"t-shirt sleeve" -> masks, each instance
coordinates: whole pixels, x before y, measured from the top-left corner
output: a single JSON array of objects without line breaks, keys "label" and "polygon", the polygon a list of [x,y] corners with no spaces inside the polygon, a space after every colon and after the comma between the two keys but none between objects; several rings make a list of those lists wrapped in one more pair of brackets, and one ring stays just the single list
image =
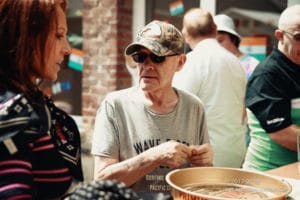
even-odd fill
[{"label": "t-shirt sleeve", "polygon": [[265,73],[251,79],[247,85],[246,96],[246,106],[253,112],[260,123],[267,133],[269,133],[280,130],[287,127],[292,124],[291,117],[291,106],[287,96],[288,86],[285,81],[281,79],[279,75],[269,73]]},{"label": "t-shirt sleeve", "polygon": [[200,129],[199,127],[200,131],[200,143],[198,144],[201,144],[210,143],[209,138],[207,124],[206,120],[205,111],[203,105],[201,105],[200,108]]}]

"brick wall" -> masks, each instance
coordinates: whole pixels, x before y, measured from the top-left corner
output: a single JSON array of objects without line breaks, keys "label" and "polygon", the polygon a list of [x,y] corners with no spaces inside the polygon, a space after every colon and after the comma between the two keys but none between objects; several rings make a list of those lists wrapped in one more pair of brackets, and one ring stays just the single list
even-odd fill
[{"label": "brick wall", "polygon": [[84,69],[82,76],[82,111],[84,135],[82,141],[84,149],[89,149],[91,144],[92,134],[96,112],[101,102],[108,92],[129,87],[131,84],[131,78],[125,66],[123,54],[125,47],[131,42],[132,10],[132,0],[83,0],[83,32]]}]

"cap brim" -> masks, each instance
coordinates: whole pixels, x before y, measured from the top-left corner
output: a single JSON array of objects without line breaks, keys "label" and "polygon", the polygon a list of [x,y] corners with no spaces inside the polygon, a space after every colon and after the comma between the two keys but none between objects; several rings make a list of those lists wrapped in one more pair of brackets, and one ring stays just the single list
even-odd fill
[{"label": "cap brim", "polygon": [[125,50],[125,54],[128,55],[130,55],[134,53],[135,52],[139,51],[140,48],[143,47],[148,49],[153,53],[158,56],[165,56],[165,55],[161,53],[161,49],[164,49],[164,47],[160,44],[154,40],[148,39],[141,39],[140,41],[129,44]]},{"label": "cap brim", "polygon": [[146,47],[141,44],[137,43],[133,43],[129,45],[128,45],[125,50],[125,54],[128,55],[134,54],[133,53],[138,51],[141,47]]},{"label": "cap brim", "polygon": [[231,29],[229,29],[225,27],[219,27],[218,26],[217,31],[221,31],[229,33],[237,37],[241,40],[241,36],[235,31]]},{"label": "cap brim", "polygon": [[130,55],[138,51],[143,47],[148,49],[153,53],[159,56],[163,56],[159,54],[161,53],[156,52],[152,47],[152,46],[146,44],[138,43],[133,43],[131,44],[126,48],[125,53],[126,55]]}]

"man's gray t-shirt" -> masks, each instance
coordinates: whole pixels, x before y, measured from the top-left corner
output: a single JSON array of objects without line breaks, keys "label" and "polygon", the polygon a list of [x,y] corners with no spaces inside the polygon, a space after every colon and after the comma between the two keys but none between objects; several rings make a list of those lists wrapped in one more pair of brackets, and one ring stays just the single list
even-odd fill
[{"label": "man's gray t-shirt", "polygon": [[[96,117],[95,125],[92,148],[92,154],[97,155],[110,157],[118,159],[122,161],[137,155],[142,152],[150,148],[170,140],[174,140],[189,145],[197,145],[205,143],[209,143],[205,117],[204,108],[200,100],[194,95],[181,90],[176,89],[179,99],[178,103],[172,112],[165,114],[159,114],[152,112],[149,108],[145,106],[142,91],[137,85],[130,88],[110,93],[101,104]],[[136,191],[146,191],[165,192],[170,189],[165,180],[165,175],[171,170],[166,167],[158,167],[131,187]]]}]

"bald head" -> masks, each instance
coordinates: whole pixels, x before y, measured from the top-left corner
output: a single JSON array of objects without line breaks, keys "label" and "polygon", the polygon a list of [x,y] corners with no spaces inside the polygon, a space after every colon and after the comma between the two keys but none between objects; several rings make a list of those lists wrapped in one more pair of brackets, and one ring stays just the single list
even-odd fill
[{"label": "bald head", "polygon": [[278,28],[282,30],[299,29],[300,29],[300,4],[296,4],[298,5],[291,6],[287,8],[281,13],[278,24]]},{"label": "bald head", "polygon": [[213,18],[211,14],[207,11],[203,9],[199,8],[193,8],[189,10],[188,10],[184,16],[183,21],[183,25],[185,29],[186,32],[193,37],[198,37],[209,36],[213,35],[214,37],[216,33],[216,26],[213,20]]},{"label": "bald head", "polygon": [[278,24],[278,29],[275,31],[275,35],[278,40],[278,50],[282,52],[285,56],[293,62],[299,65],[300,65],[300,41],[297,40],[294,36],[300,33],[300,6],[299,4],[297,5],[291,6],[287,8],[281,13]]}]

